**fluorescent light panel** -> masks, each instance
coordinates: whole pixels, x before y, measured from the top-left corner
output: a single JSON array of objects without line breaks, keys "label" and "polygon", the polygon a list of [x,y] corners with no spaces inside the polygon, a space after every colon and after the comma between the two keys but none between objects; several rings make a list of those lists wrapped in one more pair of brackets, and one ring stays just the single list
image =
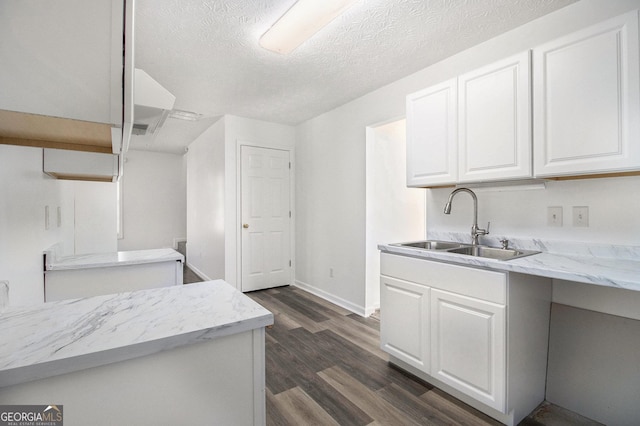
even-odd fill
[{"label": "fluorescent light panel", "polygon": [[282,54],[288,54],[308,39],[342,13],[358,0],[299,0],[260,38],[260,45],[267,50]]},{"label": "fluorescent light panel", "polygon": [[178,119],[188,121],[197,121],[203,118],[205,115],[194,112],[174,109],[170,111],[168,117],[171,118]]}]

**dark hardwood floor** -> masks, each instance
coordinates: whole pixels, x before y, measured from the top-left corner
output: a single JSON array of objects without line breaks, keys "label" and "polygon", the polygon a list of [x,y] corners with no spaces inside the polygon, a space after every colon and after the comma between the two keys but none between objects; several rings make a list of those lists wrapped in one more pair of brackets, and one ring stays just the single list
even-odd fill
[{"label": "dark hardwood floor", "polygon": [[[405,373],[389,364],[387,355],[379,347],[379,321],[372,318],[364,318],[295,287],[280,287],[246,294],[274,313],[274,326],[267,330],[266,347],[267,425],[500,425],[495,420],[413,376]],[[520,424],[524,426],[559,425],[594,425],[598,424],[551,404],[545,403]]]},{"label": "dark hardwood floor", "polygon": [[[274,325],[266,332],[266,397],[268,426],[293,425],[499,425],[500,423],[423,381],[388,364],[388,357],[379,347],[379,320],[360,316],[295,287],[289,286],[247,293],[247,295],[274,313]],[[522,422],[520,426],[593,425],[598,424],[554,405],[545,403],[539,409]]]},{"label": "dark hardwood floor", "polygon": [[432,386],[393,367],[388,363],[386,354],[379,349],[379,321],[363,318],[294,287],[280,287],[246,294],[273,312],[275,319],[274,326],[267,330],[266,353],[267,425],[440,425],[449,424],[472,425],[498,425],[499,423],[470,407],[450,397]]}]

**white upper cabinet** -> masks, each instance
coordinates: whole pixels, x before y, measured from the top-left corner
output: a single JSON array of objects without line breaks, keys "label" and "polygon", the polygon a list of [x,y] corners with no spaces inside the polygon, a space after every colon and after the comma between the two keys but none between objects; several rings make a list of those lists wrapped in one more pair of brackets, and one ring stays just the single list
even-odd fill
[{"label": "white upper cabinet", "polygon": [[634,11],[535,48],[533,58],[534,94],[534,170],[537,177],[607,173],[640,169],[640,118],[638,12]]},{"label": "white upper cabinet", "polygon": [[407,186],[414,187],[436,186],[466,182],[527,178],[532,176],[531,121],[531,79],[530,52],[527,51],[407,96]]},{"label": "white upper cabinet", "polygon": [[407,96],[407,186],[412,187],[434,186],[454,183],[457,178],[457,101],[456,78]]},{"label": "white upper cabinet", "polygon": [[0,68],[0,109],[56,117],[122,126],[123,32],[124,1],[106,0],[58,0],[54,1],[22,0],[3,2],[0,8],[0,56],[2,64]]},{"label": "white upper cabinet", "polygon": [[532,174],[531,121],[531,91],[530,52],[526,51],[520,54],[473,71],[458,77],[459,109],[458,142],[458,182],[470,182],[519,178],[530,178]]}]

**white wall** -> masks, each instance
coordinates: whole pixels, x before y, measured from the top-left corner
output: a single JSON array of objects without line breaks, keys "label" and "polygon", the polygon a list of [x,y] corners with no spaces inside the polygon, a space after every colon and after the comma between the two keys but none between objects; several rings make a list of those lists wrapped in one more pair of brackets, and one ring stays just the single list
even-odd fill
[{"label": "white wall", "polygon": [[[565,34],[640,7],[639,0],[617,0],[604,2],[599,0],[582,0],[440,62],[297,126],[296,157],[298,167],[296,193],[297,261],[296,280],[320,294],[329,295],[335,301],[364,310],[365,302],[365,255],[366,251],[365,208],[365,127],[404,115],[406,95],[508,56],[521,52]],[[598,183],[565,182],[567,194],[573,188],[595,192],[583,194],[589,201],[592,210],[596,215],[610,207],[605,202],[601,202],[596,194]],[[621,239],[627,233],[626,242],[638,224],[636,217],[631,223],[606,219],[610,230]],[[459,216],[448,217],[447,227],[466,229],[470,226],[469,217],[463,213]],[[563,237],[597,240],[604,237],[590,233],[584,234],[583,230],[567,229]],[[513,225],[537,221],[539,212],[532,210],[510,220]],[[431,212],[442,208],[440,204],[428,207],[429,227],[439,226],[437,217],[431,216]],[[619,178],[606,186],[637,186],[638,178],[630,178],[630,183],[623,183]],[[519,202],[521,194],[509,199],[509,207]],[[334,268],[334,279],[328,280],[326,270]],[[494,226],[505,226],[491,217]],[[508,232],[514,228],[503,227]],[[594,216],[595,223],[601,220]]]},{"label": "white wall", "polygon": [[74,190],[74,254],[96,253],[117,252],[117,220],[116,183],[108,182],[77,181],[72,183]]},{"label": "white wall", "polygon": [[187,162],[187,199],[186,203],[187,219],[187,265],[204,279],[223,279],[225,275],[225,124],[224,117],[215,123],[193,142],[189,146],[186,156]]},{"label": "white wall", "polygon": [[122,180],[123,215],[123,238],[118,241],[118,250],[135,250],[159,248],[177,248],[174,241],[186,238],[186,161],[182,155],[131,150],[127,153]]},{"label": "white wall", "polygon": [[[637,195],[640,187],[640,175],[631,177],[605,178],[566,181],[549,181],[545,183],[546,189],[518,190],[516,186],[504,192],[493,189],[474,189],[478,198],[478,221],[480,227],[486,228],[487,221],[491,221],[491,237],[528,238],[621,245],[638,245],[640,233],[640,199]],[[468,234],[472,223],[473,209],[472,198],[464,194],[458,195],[454,198],[450,215],[443,215],[443,209],[452,188],[429,189],[427,199],[429,232],[436,231],[458,232]],[[573,206],[589,206],[589,227],[576,227],[572,225],[572,214]],[[547,206],[563,206],[563,227],[550,227],[547,223]]]},{"label": "white wall", "polygon": [[365,316],[369,315],[380,305],[380,257],[377,244],[425,239],[426,234],[425,205],[426,189],[406,188],[406,120],[403,119],[376,127],[367,129],[366,154],[367,158],[366,207],[366,293]]},{"label": "white wall", "polygon": [[[115,184],[111,183],[56,180],[42,173],[42,148],[0,145],[0,281],[9,280],[9,305],[22,305],[44,302],[43,252],[56,245],[60,248],[59,255],[70,255],[91,252],[116,251],[115,219],[116,215]],[[45,206],[49,206],[49,228],[45,230]]]},{"label": "white wall", "polygon": [[[44,299],[43,251],[58,243],[62,243],[68,253],[73,253],[73,190],[69,182],[58,181],[42,174],[42,149],[14,146],[0,145],[0,281],[9,280],[9,305],[19,305],[41,303]],[[50,227],[45,231],[45,206],[49,206],[50,214]],[[61,207],[62,219],[62,227],[57,226],[57,207]]]},{"label": "white wall", "polygon": [[195,272],[205,278],[222,278],[240,289],[240,229],[238,220],[239,208],[239,153],[241,145],[294,150],[294,127],[229,115],[225,115],[188,146],[187,162],[187,258],[189,265],[194,267]]},{"label": "white wall", "polygon": [[640,321],[554,304],[551,313],[551,322],[547,390],[547,400],[607,425],[637,425],[640,418]]}]

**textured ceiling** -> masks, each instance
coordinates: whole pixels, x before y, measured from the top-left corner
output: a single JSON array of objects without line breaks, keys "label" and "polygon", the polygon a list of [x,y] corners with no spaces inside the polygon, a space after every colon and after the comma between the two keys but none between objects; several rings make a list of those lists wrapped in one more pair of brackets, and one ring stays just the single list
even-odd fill
[{"label": "textured ceiling", "polygon": [[[136,0],[135,67],[142,68],[176,96],[175,108],[196,112],[212,117],[229,114],[287,124],[296,124],[320,114],[481,42],[576,1],[572,0],[360,0],[346,12],[289,55],[284,56],[264,50],[257,44],[260,37],[296,0]],[[179,152],[205,129],[202,124],[179,123],[174,119],[168,119],[163,129],[155,138],[139,138],[132,142],[132,148]]]}]

